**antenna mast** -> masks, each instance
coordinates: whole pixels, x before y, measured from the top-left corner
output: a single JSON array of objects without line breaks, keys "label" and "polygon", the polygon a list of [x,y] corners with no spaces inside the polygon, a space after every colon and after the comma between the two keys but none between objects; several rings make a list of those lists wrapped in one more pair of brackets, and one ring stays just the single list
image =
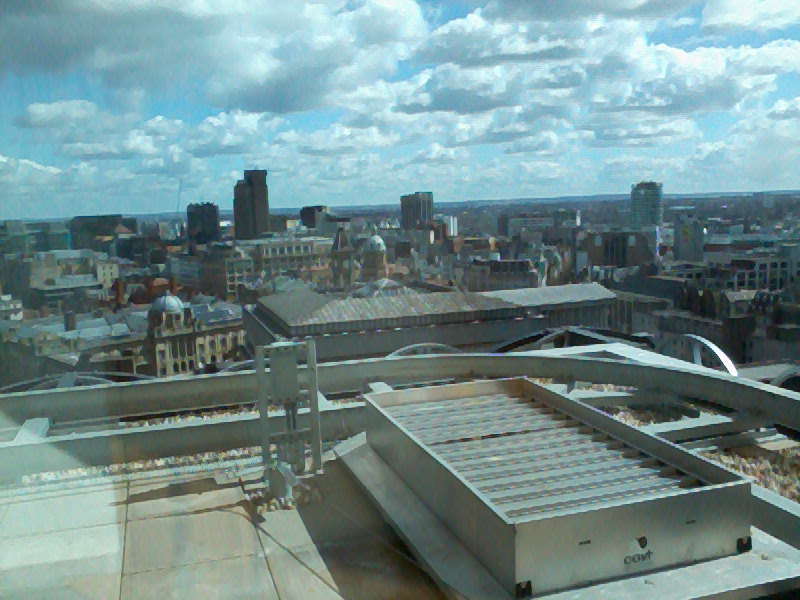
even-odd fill
[{"label": "antenna mast", "polygon": [[179,181],[179,185],[177,202],[176,207],[176,213],[179,213],[180,209],[182,191],[182,187],[183,177],[181,177]]}]

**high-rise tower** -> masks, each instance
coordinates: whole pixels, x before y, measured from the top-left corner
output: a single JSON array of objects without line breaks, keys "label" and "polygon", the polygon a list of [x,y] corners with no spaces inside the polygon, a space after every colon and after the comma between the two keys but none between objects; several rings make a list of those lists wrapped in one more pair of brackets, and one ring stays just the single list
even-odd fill
[{"label": "high-rise tower", "polygon": [[663,184],[650,181],[648,182],[641,182],[632,186],[630,210],[631,216],[631,225],[634,227],[641,227],[654,226],[661,227],[663,223],[663,205],[662,198]]},{"label": "high-rise tower", "polygon": [[243,179],[237,182],[234,188],[234,226],[236,239],[257,239],[270,231],[270,220],[268,190],[266,179],[267,175],[267,170],[245,170]]},{"label": "high-rise tower", "polygon": [[401,197],[401,224],[403,229],[408,230],[415,229],[418,224],[428,222],[432,220],[434,215],[433,210],[433,196],[432,192],[416,192]]},{"label": "high-rise tower", "polygon": [[219,214],[219,210],[217,205],[212,203],[203,203],[201,204],[189,204],[187,207],[187,226],[190,250],[194,250],[197,245],[206,244],[213,241],[219,241],[221,237]]}]

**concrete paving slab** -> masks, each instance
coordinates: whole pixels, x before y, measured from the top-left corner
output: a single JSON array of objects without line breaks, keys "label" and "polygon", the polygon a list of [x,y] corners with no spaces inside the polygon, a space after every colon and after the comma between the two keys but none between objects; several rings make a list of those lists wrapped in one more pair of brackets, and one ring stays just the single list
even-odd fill
[{"label": "concrete paving slab", "polygon": [[342,598],[329,571],[319,554],[317,549],[312,546],[305,549],[295,550],[289,550],[274,548],[268,552],[267,559],[279,595],[282,600],[302,600],[310,598],[322,600],[337,600]]},{"label": "concrete paving slab", "polygon": [[227,600],[276,600],[280,598],[273,582],[266,562],[261,556],[246,557],[199,563],[165,570],[125,575],[122,581],[121,600],[182,600],[188,598],[195,600],[217,600],[223,598]]},{"label": "concrete paving slab", "polygon": [[127,486],[113,486],[99,489],[71,491],[60,494],[51,494],[42,498],[21,498],[7,505],[5,515],[0,524],[0,539],[18,536],[28,536],[51,532],[125,522]]},{"label": "concrete paving slab", "polygon": [[321,545],[345,542],[352,539],[359,539],[367,535],[384,536],[392,536],[392,531],[372,506],[363,506],[368,501],[353,494],[351,504],[338,504],[333,500],[301,506],[294,510],[285,510],[273,511],[262,514],[257,521],[260,536],[266,549],[276,546],[292,549],[303,548],[312,545]]},{"label": "concrete paving slab", "polygon": [[0,598],[118,598],[122,564],[122,555],[124,544],[124,523],[56,532],[37,536],[8,538],[0,543]]},{"label": "concrete paving slab", "polygon": [[33,536],[9,538],[2,541],[2,552],[0,552],[0,571],[3,571],[37,565],[50,565],[61,562],[101,557],[121,552],[124,544],[125,528],[124,524],[111,524],[72,530],[68,530]]},{"label": "concrete paving slab", "polygon": [[[0,586],[3,600],[102,600],[115,599],[119,596],[120,582],[120,574],[101,576],[79,576],[71,575],[55,580],[49,576],[44,580],[53,582],[48,585],[41,580],[33,588],[25,585],[17,586],[21,578],[17,576],[13,581],[9,581],[0,573]],[[36,573],[30,575],[36,578]]]},{"label": "concrete paving slab", "polygon": [[366,537],[359,540],[352,540],[342,544],[325,545],[319,548],[320,555],[325,564],[341,596],[349,600],[392,600],[402,598],[413,598],[417,600],[444,600],[445,597],[433,581],[398,544],[391,545],[372,537]]},{"label": "concrete paving slab", "polygon": [[244,510],[238,507],[231,510],[209,510],[192,514],[161,517],[128,522],[123,574],[142,572],[193,564],[198,562],[257,555],[264,555],[255,530]]},{"label": "concrete paving slab", "polygon": [[130,521],[160,516],[185,514],[214,509],[219,510],[245,506],[246,498],[237,480],[220,486],[210,475],[201,478],[185,481],[161,482],[152,484],[131,486],[128,498],[128,517]]},{"label": "concrete paving slab", "polygon": [[38,482],[31,482],[25,487],[0,487],[0,504],[6,504],[58,497],[68,495],[104,491],[114,488],[127,489],[128,482],[125,478],[118,475],[104,475],[100,474],[89,477],[77,477],[73,479],[63,479],[56,477],[49,481],[45,479]]},{"label": "concrete paving slab", "polygon": [[297,510],[278,510],[260,514],[256,521],[258,533],[265,550],[268,552],[273,549],[302,549],[313,545],[313,541]]}]

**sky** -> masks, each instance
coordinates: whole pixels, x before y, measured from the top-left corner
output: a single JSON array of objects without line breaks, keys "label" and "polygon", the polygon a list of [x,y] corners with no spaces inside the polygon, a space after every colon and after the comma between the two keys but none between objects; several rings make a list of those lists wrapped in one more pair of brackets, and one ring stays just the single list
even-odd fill
[{"label": "sky", "polygon": [[398,203],[400,194],[429,189],[439,201],[625,193],[634,182],[651,178],[664,183],[665,194],[800,189],[800,1],[791,0],[323,0],[317,2],[229,0],[4,0],[0,4],[0,219],[62,217],[80,214],[170,212],[191,202],[212,202],[230,210],[233,186],[246,168],[267,168],[271,204],[286,208],[315,204],[335,206]]}]

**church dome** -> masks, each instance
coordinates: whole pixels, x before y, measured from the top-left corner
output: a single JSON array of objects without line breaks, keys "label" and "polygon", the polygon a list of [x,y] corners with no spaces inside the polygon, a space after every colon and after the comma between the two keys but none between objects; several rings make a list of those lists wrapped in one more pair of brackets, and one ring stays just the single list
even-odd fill
[{"label": "church dome", "polygon": [[375,235],[368,239],[364,246],[362,251],[365,253],[377,253],[386,252],[386,246],[384,241],[379,235]]},{"label": "church dome", "polygon": [[168,293],[154,300],[149,311],[150,314],[154,314],[158,313],[165,314],[182,314],[184,306],[182,300]]}]

